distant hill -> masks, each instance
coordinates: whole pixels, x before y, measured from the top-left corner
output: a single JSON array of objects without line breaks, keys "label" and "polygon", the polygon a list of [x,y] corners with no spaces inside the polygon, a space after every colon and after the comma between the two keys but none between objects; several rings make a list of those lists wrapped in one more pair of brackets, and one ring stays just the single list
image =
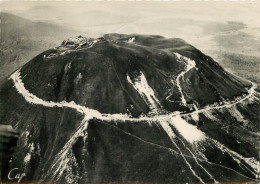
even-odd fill
[{"label": "distant hill", "polygon": [[76,34],[81,34],[78,32],[72,31],[62,27],[47,23],[41,22],[33,22],[15,15],[9,13],[1,12],[1,26],[0,59],[1,72],[0,73],[0,82],[12,72],[30,60],[40,52],[53,47],[59,45],[61,40]]}]

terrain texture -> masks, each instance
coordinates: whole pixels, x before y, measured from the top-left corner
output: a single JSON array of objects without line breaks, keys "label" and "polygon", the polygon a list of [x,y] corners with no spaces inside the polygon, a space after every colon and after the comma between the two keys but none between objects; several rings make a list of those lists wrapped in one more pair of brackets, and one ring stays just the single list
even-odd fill
[{"label": "terrain texture", "polygon": [[88,38],[80,36],[64,40],[60,46],[47,50],[37,56],[17,70],[1,85],[0,98],[0,112],[1,124],[8,124],[13,126],[20,134],[17,148],[6,171],[16,168],[25,175],[21,181],[51,181],[61,183],[133,182],[213,183],[222,182],[258,181],[259,167],[259,158],[258,154],[260,97],[255,83],[239,78],[227,72],[211,58],[183,40],[178,38],[167,39],[161,36],[153,35],[139,35],[107,34],[99,38]]}]

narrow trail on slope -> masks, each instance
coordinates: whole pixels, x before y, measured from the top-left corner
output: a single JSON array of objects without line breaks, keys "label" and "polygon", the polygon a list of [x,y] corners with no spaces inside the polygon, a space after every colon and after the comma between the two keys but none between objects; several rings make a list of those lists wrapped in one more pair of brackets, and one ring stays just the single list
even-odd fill
[{"label": "narrow trail on slope", "polygon": [[185,70],[180,73],[177,77],[176,80],[177,86],[179,90],[180,91],[182,104],[185,106],[187,106],[187,103],[182,90],[180,83],[180,80],[181,78],[183,82],[184,80],[184,75],[193,68],[197,67],[196,66],[196,65],[195,61],[192,60],[188,58],[177,53],[174,54],[177,56],[178,60],[181,60],[182,59],[187,62],[186,67],[185,65]]}]

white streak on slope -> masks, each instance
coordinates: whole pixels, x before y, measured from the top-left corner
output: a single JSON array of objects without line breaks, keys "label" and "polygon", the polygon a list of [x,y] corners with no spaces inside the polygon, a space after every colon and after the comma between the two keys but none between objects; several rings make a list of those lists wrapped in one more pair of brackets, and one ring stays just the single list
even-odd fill
[{"label": "white streak on slope", "polygon": [[34,150],[35,150],[34,143],[30,143],[28,147],[29,147],[29,151],[26,155],[24,159],[24,163],[23,163],[26,167],[28,164],[31,160],[31,156]]},{"label": "white streak on slope", "polygon": [[178,116],[171,116],[170,119],[171,119],[171,123],[178,131],[188,142],[193,143],[199,141],[204,140],[206,137],[203,132],[197,129],[196,126],[192,125],[188,123],[183,119],[182,119],[180,115],[176,115]]},{"label": "white streak on slope", "polygon": [[127,42],[129,43],[133,43],[135,39],[135,37],[130,38]]},{"label": "white streak on slope", "polygon": [[147,104],[151,110],[152,111],[158,111],[159,106],[160,108],[160,103],[158,99],[156,98],[153,90],[148,84],[144,74],[142,73],[144,72],[140,72],[140,76],[134,79],[134,82],[132,82],[129,76],[130,75],[127,75],[127,79],[129,83],[133,86],[135,90],[137,90],[139,94],[140,94],[143,99]]},{"label": "white streak on slope", "polygon": [[98,42],[99,40],[97,40],[97,39],[93,41],[88,48],[90,48],[94,46],[94,44]]},{"label": "white streak on slope", "polygon": [[175,142],[174,140],[175,136],[175,135],[172,130],[173,129],[169,126],[169,122],[167,121],[166,121],[162,120],[164,121],[160,121],[160,125],[162,125],[162,127],[165,131],[171,140],[172,142],[178,150],[184,161],[187,165],[195,177],[202,183],[204,183],[203,181],[196,173],[193,169],[192,167],[185,157],[181,150]]}]

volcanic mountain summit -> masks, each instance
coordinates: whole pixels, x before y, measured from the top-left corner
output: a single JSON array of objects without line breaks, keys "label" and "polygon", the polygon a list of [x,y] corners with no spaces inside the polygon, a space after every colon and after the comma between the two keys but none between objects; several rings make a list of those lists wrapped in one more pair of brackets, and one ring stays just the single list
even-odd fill
[{"label": "volcanic mountain summit", "polygon": [[60,46],[43,52],[12,74],[1,87],[1,124],[11,124],[20,134],[20,144],[6,169],[19,168],[25,175],[21,181],[53,181],[63,183],[116,182],[170,182],[183,183],[192,182],[197,183],[236,181],[257,181],[258,177],[259,161],[257,146],[257,139],[259,139],[259,118],[258,114],[260,107],[259,93],[255,91],[256,85],[249,81],[243,80],[227,72],[211,58],[181,39],[176,38],[168,39],[161,36],[151,35],[139,35],[107,34],[97,39],[80,36],[64,40]]}]

